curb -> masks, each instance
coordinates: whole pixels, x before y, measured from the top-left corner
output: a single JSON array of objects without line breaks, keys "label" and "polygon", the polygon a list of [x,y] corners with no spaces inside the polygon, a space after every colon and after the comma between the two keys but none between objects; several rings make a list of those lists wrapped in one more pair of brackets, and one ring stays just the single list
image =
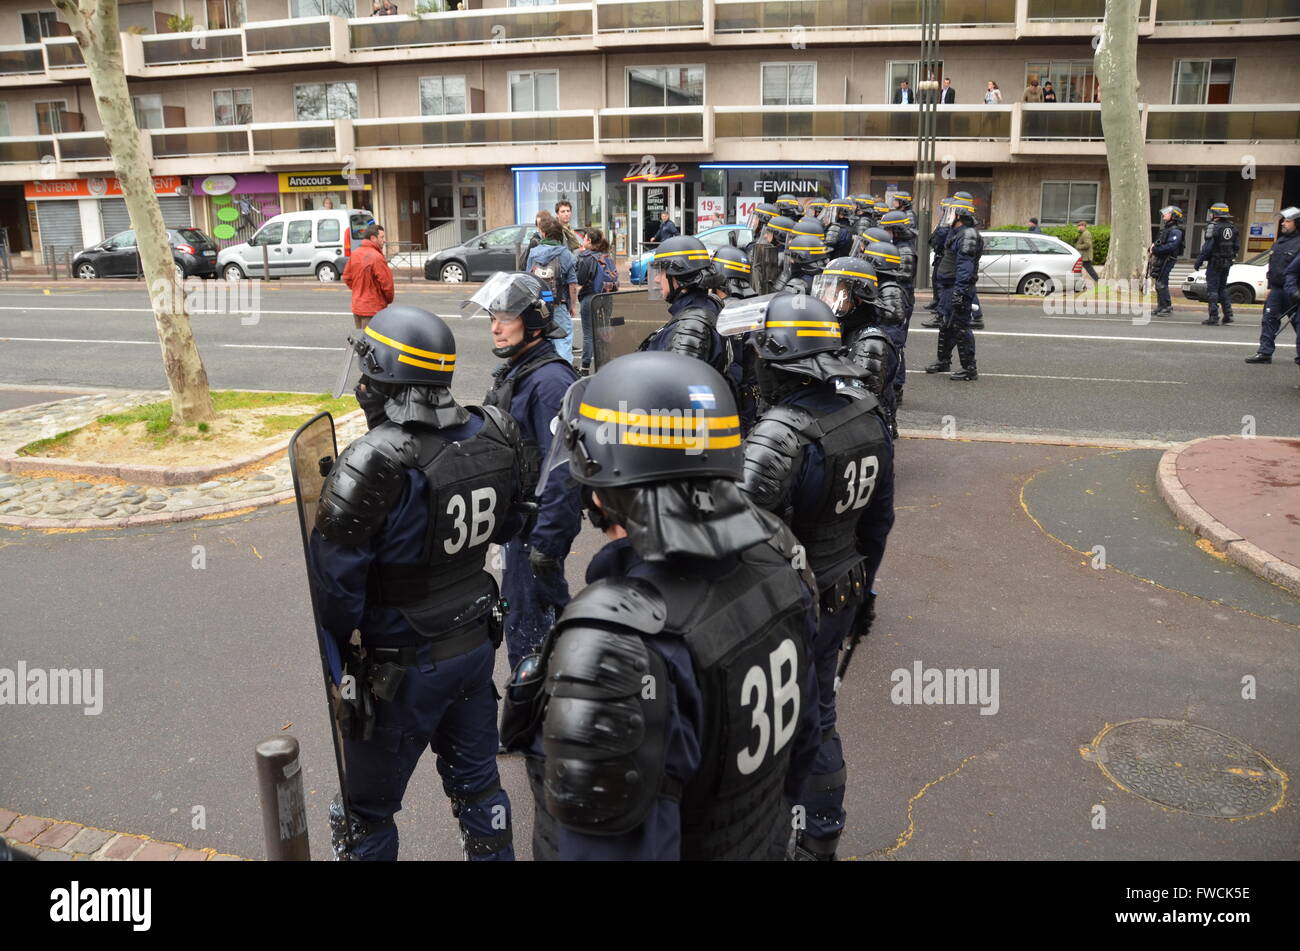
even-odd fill
[{"label": "curb", "polygon": [[0,516],[0,526],[24,529],[113,529],[181,522],[252,510],[294,499],[294,490],[288,489],[269,495],[259,496],[181,511],[152,513],[100,519],[65,519],[30,517]]},{"label": "curb", "polygon": [[0,808],[0,832],[14,849],[38,860],[137,861],[248,861],[242,857],[209,848],[196,848],[139,834],[117,832],[74,822],[18,813],[14,810]]},{"label": "curb", "polygon": [[1195,501],[1182,484],[1177,471],[1177,460],[1182,451],[1195,444],[1221,437],[1203,437],[1167,450],[1159,461],[1157,472],[1157,489],[1181,524],[1198,536],[1207,540],[1215,550],[1267,581],[1300,596],[1300,568],[1285,561],[1253,544],[1215,518]]}]

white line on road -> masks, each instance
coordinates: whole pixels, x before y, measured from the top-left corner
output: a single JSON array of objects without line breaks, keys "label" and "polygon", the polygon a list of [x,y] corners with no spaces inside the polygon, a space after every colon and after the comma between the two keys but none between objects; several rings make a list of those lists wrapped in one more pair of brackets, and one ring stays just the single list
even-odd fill
[{"label": "white line on road", "polygon": [[[1104,383],[1162,384],[1173,385],[1189,385],[1188,381],[1098,378],[1004,373],[987,373],[980,370],[979,377],[993,377],[1087,382]],[[926,375],[924,370],[908,370],[907,373],[911,374]]]},{"label": "white line on road", "polygon": [[[1244,342],[1217,340],[1182,338],[1156,338],[1104,335],[1018,332],[976,331],[977,337],[1016,337],[1131,342],[1257,347],[1257,342]],[[938,329],[916,327],[910,329],[908,333],[925,333],[938,334]]]},{"label": "white line on road", "polygon": [[[295,311],[259,310],[256,316],[296,316],[319,317],[351,317],[352,313],[338,313],[313,311],[309,312]],[[30,307],[0,306],[0,311],[9,310],[32,312],[39,311],[47,311],[61,313],[86,310],[86,307]],[[152,308],[115,308],[93,307],[95,313],[153,313]],[[189,314],[192,317],[229,316],[250,316],[253,312],[237,312],[226,314],[212,313],[200,310]],[[477,315],[467,318],[458,313],[439,313],[434,315],[445,320],[449,319],[487,319],[486,315]]]},{"label": "white line on road", "polygon": [[[81,339],[75,338],[40,338],[18,337],[0,337],[0,342],[25,342],[91,344],[149,345],[158,346],[158,340]],[[347,348],[339,347],[329,347],[286,345],[227,344],[215,344],[224,348],[235,348],[269,350],[299,350],[337,352],[342,352]]]}]

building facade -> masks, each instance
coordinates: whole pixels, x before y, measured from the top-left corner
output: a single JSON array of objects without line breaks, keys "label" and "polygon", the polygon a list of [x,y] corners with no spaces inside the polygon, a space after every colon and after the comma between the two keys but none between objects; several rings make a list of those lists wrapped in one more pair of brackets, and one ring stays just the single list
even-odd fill
[{"label": "building facade", "polygon": [[[472,0],[399,3],[399,16],[369,16],[369,0],[156,0],[121,4],[123,56],[136,113],[168,221],[202,227],[223,245],[244,240],[268,217],[285,209],[369,207],[394,239],[436,249],[532,216],[563,198],[574,203],[576,223],[605,228],[619,253],[638,253],[665,209],[687,233],[712,221],[741,219],[753,203],[783,193],[830,196],[910,187],[916,158],[915,97],[921,33],[915,0],[608,0],[557,4]],[[956,102],[938,106],[940,193],[964,188],[976,195],[987,224],[1109,222],[1109,191],[1093,56],[1104,0],[944,0],[939,55]],[[1147,142],[1152,209],[1179,203],[1193,224],[1188,253],[1198,247],[1206,208],[1226,199],[1249,236],[1246,254],[1271,244],[1278,209],[1300,201],[1300,0],[1147,0],[1139,30],[1139,93]],[[80,50],[50,7],[22,0],[0,0],[0,36],[23,42],[0,47],[0,219],[17,251],[89,245],[128,226]],[[1024,102],[1028,85],[1052,83],[1057,102]],[[1001,102],[984,101],[989,81],[999,86]]]}]

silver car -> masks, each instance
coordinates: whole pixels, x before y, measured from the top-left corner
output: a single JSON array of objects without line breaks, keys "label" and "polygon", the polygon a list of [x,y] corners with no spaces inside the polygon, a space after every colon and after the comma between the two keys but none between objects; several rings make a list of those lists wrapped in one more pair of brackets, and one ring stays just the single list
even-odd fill
[{"label": "silver car", "polygon": [[267,220],[249,241],[222,249],[217,258],[217,272],[230,281],[249,277],[268,277],[273,279],[284,276],[315,275],[322,283],[340,279],[353,246],[360,238],[361,231],[375,220],[369,211],[349,209],[322,209],[318,210],[283,213]]},{"label": "silver car", "polygon": [[1015,294],[1042,297],[1071,288],[1077,293],[1087,288],[1082,276],[1081,255],[1077,250],[1062,240],[1053,236],[1016,231],[980,231],[984,244],[976,290],[988,293]]}]

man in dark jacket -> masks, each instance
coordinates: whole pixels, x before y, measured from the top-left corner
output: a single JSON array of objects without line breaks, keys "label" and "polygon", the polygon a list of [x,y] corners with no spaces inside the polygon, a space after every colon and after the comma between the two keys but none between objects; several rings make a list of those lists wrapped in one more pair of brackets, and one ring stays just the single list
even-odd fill
[{"label": "man in dark jacket", "polygon": [[[1296,331],[1295,316],[1300,297],[1300,208],[1288,207],[1280,213],[1278,236],[1273,246],[1268,267],[1268,294],[1264,306],[1258,352],[1244,361],[1253,364],[1266,364],[1271,362],[1283,315],[1289,311],[1292,315],[1292,330]],[[1297,350],[1296,363],[1300,365],[1300,332],[1297,332]]]},{"label": "man in dark jacket", "polygon": [[1194,264],[1196,270],[1206,266],[1206,277],[1208,301],[1208,317],[1202,324],[1213,326],[1219,324],[1219,307],[1223,309],[1223,325],[1233,323],[1232,302],[1228,287],[1228,274],[1240,251],[1240,230],[1231,217],[1229,206],[1222,202],[1216,202],[1208,208],[1207,217],[1210,223],[1205,235],[1206,240]]},{"label": "man in dark jacket", "polygon": [[679,231],[674,222],[672,222],[668,211],[661,211],[660,217],[661,223],[653,239],[656,244],[660,244],[669,239],[679,235]]},{"label": "man in dark jacket", "polygon": [[1169,291],[1169,278],[1175,264],[1184,249],[1184,231],[1182,225],[1183,214],[1180,208],[1171,205],[1161,209],[1162,226],[1156,240],[1149,249],[1151,257],[1151,275],[1156,288],[1158,305],[1153,317],[1164,317],[1172,314],[1172,303]]}]

